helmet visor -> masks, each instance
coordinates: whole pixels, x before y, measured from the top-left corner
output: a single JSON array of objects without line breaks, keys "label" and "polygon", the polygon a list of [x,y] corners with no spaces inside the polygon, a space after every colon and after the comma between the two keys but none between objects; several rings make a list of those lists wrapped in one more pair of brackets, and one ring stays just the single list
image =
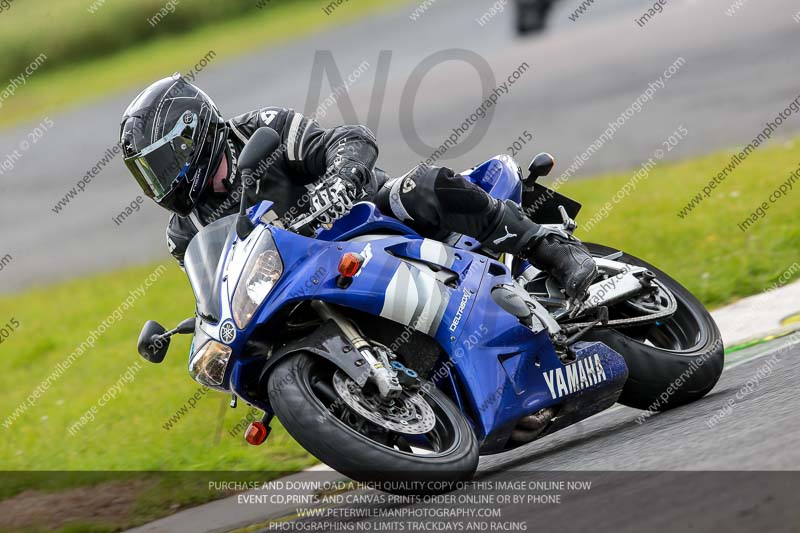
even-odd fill
[{"label": "helmet visor", "polygon": [[178,180],[187,174],[192,161],[196,145],[195,140],[197,132],[198,118],[196,114],[186,113],[165,136],[133,155],[125,159],[125,163],[132,174],[147,195],[158,201],[165,197],[173,188]]}]

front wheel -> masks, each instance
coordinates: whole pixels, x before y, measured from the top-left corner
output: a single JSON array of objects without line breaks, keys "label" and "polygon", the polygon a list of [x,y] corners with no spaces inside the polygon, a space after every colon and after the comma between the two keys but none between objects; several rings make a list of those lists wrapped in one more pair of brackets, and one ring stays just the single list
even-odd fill
[{"label": "front wheel", "polygon": [[[717,382],[723,369],[724,349],[720,332],[711,315],[695,297],[677,281],[641,259],[623,253],[616,261],[646,268],[655,273],[657,281],[671,292],[677,302],[677,308],[672,315],[664,319],[635,326],[616,329],[600,328],[591,331],[582,339],[602,342],[623,356],[629,369],[629,376],[618,402],[624,405],[642,410],[661,411],[695,401],[709,392]],[[630,301],[616,306],[609,311],[623,317],[627,313],[635,314],[642,308]],[[585,243],[594,257],[602,257],[617,253],[615,249],[591,243]]]},{"label": "front wheel", "polygon": [[406,482],[384,489],[393,492],[438,492],[449,489],[447,484],[470,479],[477,468],[479,454],[475,436],[468,422],[452,402],[440,391],[426,382],[416,394],[405,394],[393,402],[381,402],[377,394],[362,390],[330,362],[307,353],[298,353],[279,363],[269,378],[268,392],[271,404],[282,425],[304,448],[335,470],[357,481],[395,481]]}]

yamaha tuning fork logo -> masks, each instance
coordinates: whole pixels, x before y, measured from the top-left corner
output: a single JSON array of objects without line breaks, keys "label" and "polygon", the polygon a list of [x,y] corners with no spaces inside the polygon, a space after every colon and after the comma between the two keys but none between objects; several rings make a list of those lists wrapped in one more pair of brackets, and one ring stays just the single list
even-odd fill
[{"label": "yamaha tuning fork logo", "polygon": [[231,344],[235,340],[236,336],[236,330],[232,322],[233,321],[228,320],[221,325],[220,332],[220,337],[223,342],[227,344]]}]

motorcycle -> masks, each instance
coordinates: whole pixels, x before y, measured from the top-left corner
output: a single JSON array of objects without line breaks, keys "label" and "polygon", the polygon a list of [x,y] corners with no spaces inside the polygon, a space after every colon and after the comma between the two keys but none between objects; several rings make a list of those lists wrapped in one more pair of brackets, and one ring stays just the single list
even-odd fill
[{"label": "motorcycle", "polygon": [[[336,203],[315,203],[308,215],[296,223],[283,223],[266,200],[245,210],[246,185],[277,149],[278,138],[264,127],[250,139],[239,159],[243,174],[241,211],[204,227],[193,239],[185,255],[185,269],[197,302],[195,315],[169,331],[153,320],[144,324],[137,351],[151,363],[164,360],[172,334],[194,334],[188,365],[190,375],[200,383],[262,410],[265,416],[249,425],[244,438],[254,446],[266,442],[274,416],[300,445],[330,467],[357,481],[457,482],[474,476],[480,455],[500,453],[535,441],[619,403],[639,409],[660,411],[695,401],[710,391],[723,371],[723,348],[719,330],[703,305],[675,280],[648,263],[622,251],[587,243],[600,271],[585,301],[572,301],[554,279],[520,258],[487,250],[469,236],[453,234],[441,242],[425,238],[395,218],[385,216],[370,202],[355,203],[344,216],[331,217]],[[495,157],[461,174],[498,199],[514,199],[538,222],[572,234],[580,204],[536,182],[555,165],[550,155],[541,153],[532,160],[527,178],[509,155]]]}]

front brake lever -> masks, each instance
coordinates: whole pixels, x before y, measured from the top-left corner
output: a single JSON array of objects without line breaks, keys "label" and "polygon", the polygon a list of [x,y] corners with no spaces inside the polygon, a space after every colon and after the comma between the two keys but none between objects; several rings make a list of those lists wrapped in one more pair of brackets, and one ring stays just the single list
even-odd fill
[{"label": "front brake lever", "polygon": [[571,218],[566,211],[563,205],[559,205],[558,208],[560,214],[562,218],[562,224],[565,231],[572,235],[577,227],[577,224],[574,219]]}]

